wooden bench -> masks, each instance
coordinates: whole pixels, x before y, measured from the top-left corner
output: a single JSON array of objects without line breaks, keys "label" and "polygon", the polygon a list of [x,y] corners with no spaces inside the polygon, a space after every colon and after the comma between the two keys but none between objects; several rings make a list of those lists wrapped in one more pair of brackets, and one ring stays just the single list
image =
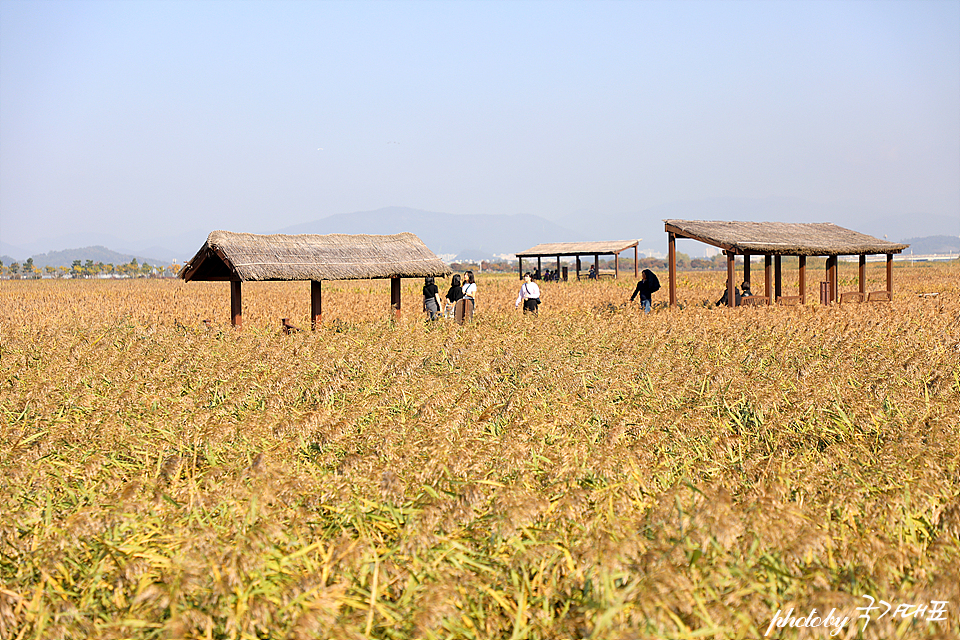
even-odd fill
[{"label": "wooden bench", "polygon": [[765,296],[758,296],[755,295],[751,296],[741,297],[741,306],[754,306],[769,305],[769,297]]},{"label": "wooden bench", "polygon": [[885,290],[880,291],[875,291],[869,292],[867,299],[868,302],[888,302],[892,301],[890,292]]},{"label": "wooden bench", "polygon": [[860,292],[841,292],[839,302],[841,305],[845,303],[851,303],[855,302],[859,303],[864,301],[864,294]]},{"label": "wooden bench", "polygon": [[801,296],[781,296],[777,298],[777,303],[783,305],[799,305],[803,302]]}]

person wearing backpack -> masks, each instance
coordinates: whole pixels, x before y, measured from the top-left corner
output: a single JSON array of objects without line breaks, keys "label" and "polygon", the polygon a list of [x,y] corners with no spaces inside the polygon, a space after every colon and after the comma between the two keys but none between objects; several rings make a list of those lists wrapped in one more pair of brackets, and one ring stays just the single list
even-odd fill
[{"label": "person wearing backpack", "polygon": [[652,294],[660,289],[660,284],[656,275],[648,269],[644,269],[641,273],[641,279],[637,284],[636,288],[630,299],[631,303],[639,295],[641,305],[645,313],[650,313],[652,302]]}]

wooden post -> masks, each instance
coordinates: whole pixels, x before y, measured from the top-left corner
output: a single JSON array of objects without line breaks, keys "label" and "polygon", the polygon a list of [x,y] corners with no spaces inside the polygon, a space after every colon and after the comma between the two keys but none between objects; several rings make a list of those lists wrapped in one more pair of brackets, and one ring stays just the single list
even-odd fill
[{"label": "wooden post", "polygon": [[321,323],[322,319],[322,308],[321,281],[311,280],[311,329],[316,330]]},{"label": "wooden post", "polygon": [[575,269],[576,271],[576,277],[579,282],[580,279],[580,274],[581,262],[579,254],[575,257],[576,261]]},{"label": "wooden post", "polygon": [[835,255],[832,262],[831,295],[831,302],[837,302],[839,299],[839,255]]},{"label": "wooden post", "polygon": [[615,277],[618,281],[619,275],[619,253],[614,254]]},{"label": "wooden post", "polygon": [[744,262],[743,269],[743,281],[746,282],[751,283],[751,287],[752,289],[751,275],[751,271],[750,254],[745,253],[743,257]]},{"label": "wooden post", "polygon": [[599,282],[600,279],[599,260],[599,255],[595,253],[594,258],[594,266],[596,278]]},{"label": "wooden post", "polygon": [[[669,284],[669,303],[671,307],[676,307],[677,303],[676,298],[676,238],[675,233],[671,232],[668,235],[668,262]],[[635,276],[639,277],[636,272],[637,264],[636,252],[635,254]]]},{"label": "wooden post", "polygon": [[859,291],[862,295],[866,293],[866,254],[860,254],[859,259],[859,271],[858,275],[859,281]]},{"label": "wooden post", "polygon": [[391,278],[391,306],[394,311],[395,319],[399,321],[401,316],[401,279],[398,275]]},{"label": "wooden post", "polygon": [[518,257],[518,271],[520,279],[522,280],[523,278],[522,257]]},{"label": "wooden post", "polygon": [[802,254],[799,258],[799,293],[802,306],[806,301],[806,256]]},{"label": "wooden post", "polygon": [[764,276],[765,280],[764,291],[764,295],[768,297],[771,304],[775,303],[776,299],[773,289],[772,270],[772,255],[764,255]]},{"label": "wooden post", "polygon": [[560,280],[561,264],[561,260],[559,254],[556,259],[557,267],[557,276],[556,278],[558,282]]},{"label": "wooden post", "polygon": [[771,300],[771,303],[782,296],[782,266],[781,255],[777,254],[774,258],[774,296]]},{"label": "wooden post", "polygon": [[542,272],[541,256],[537,256],[537,271],[538,277],[542,277],[539,275],[543,273]]},{"label": "wooden post", "polygon": [[888,253],[886,256],[886,272],[887,290],[889,298],[892,302],[893,299],[893,275],[892,271],[893,265],[893,254]]},{"label": "wooden post", "polygon": [[825,268],[826,270],[826,280],[828,284],[827,297],[827,303],[829,304],[835,301],[838,288],[837,278],[838,274],[838,270],[837,265],[838,261],[838,257],[834,255],[831,255],[827,257]]},{"label": "wooden post", "polygon": [[242,329],[242,304],[241,281],[231,281],[231,325],[238,329]]},{"label": "wooden post", "polygon": [[825,280],[827,284],[826,294],[825,301],[828,306],[831,302],[830,298],[832,289],[831,278],[832,256],[827,255],[826,259],[825,268]]},{"label": "wooden post", "polygon": [[735,292],[735,254],[729,250],[727,253],[727,307],[733,307],[736,305]]},{"label": "wooden post", "polygon": [[[638,246],[634,246],[635,256],[634,265],[635,275],[635,279],[639,277],[638,260]],[[673,234],[670,234],[671,240],[671,247],[675,242]]]}]

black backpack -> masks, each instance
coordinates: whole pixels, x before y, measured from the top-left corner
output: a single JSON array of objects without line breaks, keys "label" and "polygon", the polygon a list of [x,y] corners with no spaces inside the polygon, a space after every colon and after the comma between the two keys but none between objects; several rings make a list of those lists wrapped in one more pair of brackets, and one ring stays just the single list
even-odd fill
[{"label": "black backpack", "polygon": [[646,275],[650,290],[651,293],[658,291],[661,287],[660,283],[657,277],[653,272],[649,270],[645,270]]}]

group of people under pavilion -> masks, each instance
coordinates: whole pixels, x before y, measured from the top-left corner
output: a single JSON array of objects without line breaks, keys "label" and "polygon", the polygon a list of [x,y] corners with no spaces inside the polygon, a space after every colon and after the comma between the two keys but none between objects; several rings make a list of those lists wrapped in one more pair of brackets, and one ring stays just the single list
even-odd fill
[{"label": "group of people under pavilion", "polygon": [[[825,274],[820,287],[821,303],[874,300],[890,301],[893,297],[892,258],[910,245],[883,240],[829,223],[800,223],[664,220],[665,230],[668,235],[669,302],[671,307],[677,306],[676,283],[676,239],[681,238],[693,239],[718,248],[726,254],[727,276],[725,295],[721,300],[730,307],[739,304],[805,304],[807,300],[807,258],[813,256],[825,257]],[[839,256],[859,256],[858,290],[854,292],[839,292]],[[867,292],[866,255],[886,255],[886,286],[883,290]],[[798,257],[798,295],[782,295],[782,259],[786,256]],[[756,288],[751,286],[751,256],[764,256],[764,287],[762,295],[755,293]],[[750,295],[738,295],[735,268],[737,255],[743,258],[743,281]]]}]

